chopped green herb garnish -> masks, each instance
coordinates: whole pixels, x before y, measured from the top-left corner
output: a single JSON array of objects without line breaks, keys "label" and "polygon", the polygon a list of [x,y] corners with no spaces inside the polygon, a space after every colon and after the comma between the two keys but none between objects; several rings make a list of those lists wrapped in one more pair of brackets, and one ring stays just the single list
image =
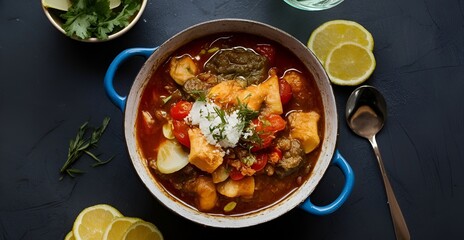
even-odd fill
[{"label": "chopped green herb garnish", "polygon": [[[218,107],[213,107],[214,110],[217,116],[218,117],[220,118],[221,122],[220,124],[210,126],[209,129],[212,134],[213,138],[219,142],[220,141],[226,138],[225,132],[225,128],[228,123],[227,119],[226,118],[226,112],[222,109]],[[213,117],[213,120],[216,116],[212,116],[208,111],[208,117]]]},{"label": "chopped green herb garnish", "polygon": [[256,111],[248,108],[248,105],[241,102],[240,99],[236,99],[238,100],[238,115],[242,122],[247,124],[247,125],[243,127],[247,127],[251,120],[252,120],[258,117],[259,115],[259,111]]},{"label": "chopped green herb garnish", "polygon": [[174,96],[181,96],[181,94],[179,90],[180,89],[177,89],[168,96],[162,96],[160,97],[163,103],[163,105],[169,102],[173,97]]},{"label": "chopped green herb garnish", "polygon": [[165,97],[167,96],[161,96],[161,99],[163,103],[163,105],[167,103],[172,97],[172,95],[168,95],[170,96]]},{"label": "chopped green herb garnish", "polygon": [[213,108],[217,115],[221,120],[222,125],[223,124],[227,124],[227,121],[225,117],[226,114],[224,110],[218,107],[213,107]]},{"label": "chopped green herb garnish", "polygon": [[205,90],[202,90],[199,89],[195,90],[190,90],[188,91],[190,95],[191,94],[194,98],[197,98],[194,100],[204,102],[206,101],[206,94]]},{"label": "chopped green herb garnish", "polygon": [[60,15],[65,21],[63,28],[68,36],[76,36],[81,39],[86,39],[94,37],[101,39],[107,39],[108,35],[125,27],[129,24],[131,18],[138,10],[139,12],[141,5],[139,0],[123,0],[123,7],[115,8],[120,11],[114,11],[110,8],[108,0],[73,0],[71,6],[66,13]]}]

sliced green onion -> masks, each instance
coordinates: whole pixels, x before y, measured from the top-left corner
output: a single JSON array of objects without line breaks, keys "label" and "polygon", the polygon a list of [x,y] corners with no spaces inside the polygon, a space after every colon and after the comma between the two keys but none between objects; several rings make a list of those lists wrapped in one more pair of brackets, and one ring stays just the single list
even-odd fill
[{"label": "sliced green onion", "polygon": [[234,201],[232,201],[225,205],[224,210],[225,212],[229,212],[231,211],[236,207],[237,203]]}]

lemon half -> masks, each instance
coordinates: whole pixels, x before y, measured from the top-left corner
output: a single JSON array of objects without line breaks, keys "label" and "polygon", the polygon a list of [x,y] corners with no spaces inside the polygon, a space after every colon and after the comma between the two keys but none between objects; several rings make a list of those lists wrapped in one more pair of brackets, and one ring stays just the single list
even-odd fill
[{"label": "lemon half", "polygon": [[341,43],[346,42],[354,42],[359,44],[372,51],[374,46],[374,41],[372,35],[368,30],[358,23],[353,21],[347,20],[332,20],[322,24],[314,30],[311,34],[307,44],[308,48],[312,50],[315,54],[322,64],[324,64],[328,56],[332,49],[333,49]]},{"label": "lemon half", "polygon": [[361,84],[369,78],[373,72],[376,66],[376,61],[371,50],[355,42],[346,42],[340,44],[331,50],[327,57],[324,67],[325,68],[331,82],[338,85],[345,85],[352,86]]}]

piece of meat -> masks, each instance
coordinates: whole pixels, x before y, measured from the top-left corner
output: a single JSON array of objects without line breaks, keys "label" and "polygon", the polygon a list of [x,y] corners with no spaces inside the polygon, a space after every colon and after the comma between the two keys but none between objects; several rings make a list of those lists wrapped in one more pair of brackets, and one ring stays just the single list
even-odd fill
[{"label": "piece of meat", "polygon": [[201,96],[206,96],[207,91],[211,88],[224,80],[211,73],[200,73],[194,77],[190,78],[184,83],[183,87],[184,91],[190,95],[195,99],[197,99]]},{"label": "piece of meat", "polygon": [[284,137],[277,139],[277,146],[282,152],[282,159],[278,162],[277,167],[274,171],[280,176],[285,176],[293,172],[299,168],[304,162],[304,158],[305,154],[301,146],[301,144],[297,139],[293,139]]},{"label": "piece of meat", "polygon": [[292,92],[293,97],[297,103],[301,104],[305,104],[307,101],[311,101],[310,96],[311,98],[310,92],[306,85],[304,83],[306,80],[303,75],[299,72],[295,70],[289,70],[291,71],[286,71],[284,77],[283,75],[283,80],[285,80],[291,86]]},{"label": "piece of meat", "polygon": [[258,54],[251,49],[240,47],[235,47],[228,49],[222,49],[215,53],[205,64],[205,70],[229,80],[238,79],[242,79],[246,81],[247,85],[255,84],[259,84],[267,78],[267,74],[268,58]]},{"label": "piece of meat", "polygon": [[170,60],[170,70],[169,72],[171,77],[180,85],[184,85],[185,82],[189,79],[197,75],[199,70],[194,61],[192,57],[188,55],[183,55],[179,57],[175,57]]},{"label": "piece of meat", "polygon": [[319,120],[320,116],[317,112],[312,111],[310,112],[294,112],[290,113],[288,117],[288,121],[290,129],[290,137],[292,138],[299,139],[302,144],[302,148],[303,148],[306,154],[312,151],[319,145],[320,141],[317,124]]}]

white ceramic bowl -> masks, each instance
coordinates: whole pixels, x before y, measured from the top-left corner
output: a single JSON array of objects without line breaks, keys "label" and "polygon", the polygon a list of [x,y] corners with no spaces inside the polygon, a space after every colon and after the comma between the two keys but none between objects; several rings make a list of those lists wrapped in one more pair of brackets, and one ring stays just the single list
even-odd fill
[{"label": "white ceramic bowl", "polygon": [[[76,37],[71,36],[70,38],[80,41],[85,42],[103,42],[115,39],[121,36],[127,32],[137,23],[144,11],[146,7],[148,0],[141,0],[141,6],[139,10],[134,15],[129,24],[125,27],[116,32],[109,34],[107,39],[101,39],[95,38],[83,39]],[[62,18],[60,18],[59,13],[64,13],[58,11],[58,10],[46,7],[42,3],[42,7],[46,16],[53,26],[57,29],[62,33],[66,35],[66,33],[62,26],[64,22]]]},{"label": "white ceramic bowl", "polygon": [[[331,85],[323,68],[312,52],[299,41],[290,35],[274,27],[254,21],[238,19],[219,19],[195,25],[179,33],[168,40],[157,49],[128,49],[117,56],[111,64],[105,77],[105,89],[112,102],[124,112],[124,129],[127,146],[134,167],[143,182],[151,193],[161,202],[170,209],[184,217],[200,224],[217,227],[230,228],[244,227],[259,224],[278,217],[299,205],[311,213],[322,215],[330,213],[342,205],[351,191],[353,183],[353,176],[350,167],[335,149],[337,134],[337,113]],[[269,207],[249,214],[238,216],[226,216],[214,215],[200,212],[186,205],[168,193],[155,179],[151,174],[137,147],[135,126],[138,108],[143,91],[153,71],[163,64],[174,51],[185,44],[200,37],[221,32],[239,32],[252,34],[269,38],[285,46],[299,58],[313,75],[321,94],[324,106],[325,126],[325,134],[321,142],[322,148],[320,155],[309,178],[295,191],[279,202]],[[345,174],[346,180],[344,189],[338,198],[333,203],[323,207],[314,206],[307,198],[312,193],[328,168],[335,153],[335,161],[344,166],[339,166]],[[135,55],[142,55],[148,58],[135,79],[127,98],[118,94],[113,87],[113,77],[120,63]]]}]

